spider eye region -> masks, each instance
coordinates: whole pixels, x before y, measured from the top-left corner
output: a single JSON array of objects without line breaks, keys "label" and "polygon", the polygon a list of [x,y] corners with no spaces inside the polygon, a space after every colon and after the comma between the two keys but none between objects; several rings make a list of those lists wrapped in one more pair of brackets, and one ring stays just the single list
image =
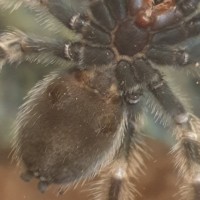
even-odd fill
[{"label": "spider eye region", "polygon": [[149,33],[145,30],[141,28],[137,27],[132,19],[128,19],[120,24],[116,30],[114,37],[114,44],[117,50],[120,55],[133,56],[143,50],[147,44],[149,39]]}]

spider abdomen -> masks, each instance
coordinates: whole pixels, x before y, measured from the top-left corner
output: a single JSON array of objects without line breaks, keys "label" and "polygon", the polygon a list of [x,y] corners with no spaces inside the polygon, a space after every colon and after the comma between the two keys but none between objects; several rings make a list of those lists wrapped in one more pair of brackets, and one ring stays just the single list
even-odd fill
[{"label": "spider abdomen", "polygon": [[[82,72],[77,70],[73,70],[68,72],[64,72],[52,75],[33,89],[28,97],[28,101],[23,107],[17,121],[17,133],[18,131],[17,149],[18,155],[23,162],[27,171],[22,178],[27,179],[31,174],[40,180],[39,187],[41,191],[45,188],[45,184],[56,183],[68,183],[90,176],[98,170],[101,166],[106,164],[112,159],[120,145],[123,134],[123,123],[122,110],[119,96],[114,86],[113,78],[103,76],[102,71],[93,72],[95,71]],[[44,91],[40,93],[41,88]]]}]

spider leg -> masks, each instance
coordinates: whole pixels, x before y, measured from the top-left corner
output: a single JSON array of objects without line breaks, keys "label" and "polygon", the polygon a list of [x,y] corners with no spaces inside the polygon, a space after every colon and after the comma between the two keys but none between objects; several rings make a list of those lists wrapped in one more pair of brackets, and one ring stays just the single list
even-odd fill
[{"label": "spider leg", "polygon": [[104,47],[95,47],[78,43],[67,43],[69,44],[65,44],[65,55],[68,60],[71,60],[79,63],[79,66],[82,68],[86,68],[89,66],[93,66],[95,65],[98,66],[111,64],[114,58],[114,54],[113,52],[110,48]]},{"label": "spider leg", "polygon": [[139,124],[141,124],[140,119],[139,112],[141,115],[141,105],[137,104],[131,104],[133,105],[128,104],[126,107],[128,114],[128,119],[127,126],[124,137],[123,143],[113,163],[101,173],[100,180],[97,181],[96,184],[93,184],[92,191],[95,199],[119,200],[123,199],[126,200],[130,200],[135,199],[135,197],[138,193],[133,182],[133,179],[138,179],[140,173],[143,173],[145,169],[144,158],[148,156],[146,149],[148,149],[142,139],[140,133],[140,129]]},{"label": "spider leg", "polygon": [[116,20],[120,20],[126,17],[127,12],[126,5],[126,1],[121,0],[117,0],[117,2],[113,0],[109,0],[105,2],[101,0],[99,1],[91,1],[89,8],[87,13],[74,15],[71,20],[70,24],[72,29],[79,33],[81,33],[83,37],[86,41],[92,42],[95,44],[105,45],[109,45],[111,42],[111,36],[107,32],[113,30],[116,24]]},{"label": "spider leg", "polygon": [[200,47],[200,43],[198,40],[197,42],[192,44],[188,46],[180,47],[182,48],[175,47],[175,48],[167,46],[168,45],[158,46],[154,46],[150,47],[146,54],[147,57],[152,61],[157,64],[161,66],[163,65],[167,65],[171,67],[173,67],[177,69],[184,68],[190,65],[194,66],[195,67],[199,67],[200,55],[200,50],[199,52]]},{"label": "spider leg", "polygon": [[[93,14],[96,15],[96,10],[102,14],[101,19],[103,15],[104,17],[100,23],[101,24],[108,24],[107,19],[111,19],[108,21],[113,21],[113,17],[110,16],[107,6],[104,5],[102,1],[97,4],[101,4],[96,6],[96,3],[91,3],[90,11],[91,10],[90,14],[82,11],[86,8],[89,8],[88,1],[82,2],[78,4],[78,2],[74,1],[69,2],[64,0],[60,0],[56,1],[52,0],[31,0],[33,1],[25,0],[12,0],[8,2],[4,0],[0,0],[0,5],[5,9],[10,9],[15,10],[22,6],[27,6],[32,9],[36,10],[38,20],[43,24],[52,30],[57,31],[62,28],[63,25],[69,29],[81,34],[84,40],[95,44],[106,45],[110,44],[111,38],[109,34],[103,29],[98,25],[99,17],[97,16],[96,24],[94,21],[95,20],[91,13],[95,13]],[[114,14],[119,14],[118,10],[123,12],[122,5],[122,1],[120,4],[115,6],[112,10]],[[112,1],[108,1],[108,7],[114,4]],[[62,26],[56,26],[59,25],[58,20]],[[89,19],[93,17],[93,20]],[[55,18],[57,20],[55,23]]]},{"label": "spider leg", "polygon": [[[153,94],[160,103],[162,107],[159,108],[162,109],[155,113],[160,117],[164,114],[164,116],[169,116],[173,118],[177,123],[184,121],[186,116],[186,112],[184,108],[180,102],[174,95],[161,74],[158,70],[153,68],[150,62],[144,57],[145,58],[140,58],[136,59],[133,63],[133,65],[137,70],[138,77],[140,77],[140,80],[146,85],[142,87],[145,87]],[[162,110],[167,111],[164,113],[162,113]]]},{"label": "spider leg", "polygon": [[[110,0],[105,2],[101,0],[99,1],[91,1],[88,7],[89,8],[87,12],[83,13],[72,10],[70,6],[63,5],[62,1],[59,2],[51,0],[45,0],[44,3],[48,8],[49,12],[53,15],[66,26],[71,29],[81,34],[85,40],[97,44],[105,45],[109,45],[111,41],[111,36],[106,32],[114,29],[117,19],[123,19],[126,15],[126,2],[121,0],[116,1]],[[71,11],[64,10],[64,8],[69,10]]]},{"label": "spider leg", "polygon": [[156,70],[155,72],[156,74],[152,80],[148,85],[149,90],[151,91],[154,96],[159,102],[166,113],[169,116],[178,124],[180,124],[186,122],[188,119],[188,115],[184,107],[177,97],[175,96],[165,81],[160,73]]},{"label": "spider leg", "polygon": [[141,98],[143,85],[141,83],[138,78],[135,70],[131,63],[127,61],[123,60],[117,64],[116,69],[116,76],[119,83],[119,88],[122,92],[122,96],[124,100],[123,105],[126,112],[127,117],[126,128],[124,132],[124,137],[123,142],[118,152],[114,161],[101,173],[100,178],[97,183],[93,185],[92,189],[95,200],[96,199],[121,200],[121,199],[128,200],[135,199],[136,189],[132,179],[137,179],[140,173],[143,173],[144,167],[144,156],[148,155],[145,149],[147,149],[142,139],[140,132],[141,124],[142,102]]},{"label": "spider leg", "polygon": [[[26,3],[32,6],[41,8],[43,7],[51,14],[61,22],[65,26],[70,29],[81,34],[84,39],[89,42],[96,44],[105,45],[109,45],[111,42],[111,36],[106,32],[114,29],[116,23],[116,19],[121,19],[125,17],[126,11],[126,6],[124,1],[120,0],[116,3],[116,1],[111,0],[106,2],[106,5],[102,0],[98,1],[91,1],[88,6],[88,11],[84,12],[73,9],[70,3],[67,3],[62,0],[57,1],[51,0],[44,0],[40,1],[38,0],[34,0]],[[44,9],[41,9],[41,15],[44,16]],[[110,11],[113,15],[111,17]]]},{"label": "spider leg", "polygon": [[24,60],[35,61],[43,63],[43,62],[47,62],[47,64],[56,62],[60,57],[64,64],[67,63],[63,61],[71,61],[78,62],[81,67],[91,66],[95,64],[98,65],[102,65],[111,63],[114,57],[113,52],[108,48],[99,48],[86,45],[77,42],[73,43],[70,41],[65,41],[55,42],[51,39],[52,40],[47,40],[46,38],[42,38],[38,39],[34,37],[29,36],[24,33],[20,31],[11,32],[3,33],[0,37],[0,63],[2,67],[6,63],[20,62]]},{"label": "spider leg", "polygon": [[21,1],[25,4],[24,5],[36,10],[39,12],[48,12],[51,14],[66,26],[70,29],[70,25],[72,17],[83,11],[79,10],[79,13],[74,7],[76,6],[77,2],[76,3],[70,2],[70,3],[64,0],[56,0],[58,1],[52,0],[31,0],[33,1],[27,0],[23,0]]},{"label": "spider leg", "polygon": [[90,11],[96,22],[104,28],[109,31],[109,30],[113,30],[115,26],[115,22],[116,23],[112,16],[110,15],[108,7],[104,4],[103,0],[99,0],[101,1],[91,1],[90,7]]},{"label": "spider leg", "polygon": [[199,189],[200,191],[200,173],[199,175],[200,169],[200,140],[199,136],[200,124],[200,120],[196,117],[188,114],[185,110],[183,106],[173,94],[167,87],[167,85],[163,86],[159,90],[155,89],[152,91],[163,107],[167,112],[174,119],[172,122],[174,121],[174,133],[177,139],[177,143],[173,150],[175,154],[175,163],[180,175],[183,179],[183,183],[180,189],[180,193],[182,197],[182,200],[198,200],[200,197]]},{"label": "spider leg", "polygon": [[166,29],[156,33],[153,35],[152,42],[153,45],[173,45],[181,42],[185,40],[199,35],[200,33],[200,14],[197,14],[197,15],[193,17],[189,20],[185,22],[183,22],[180,27],[180,24],[167,30]]},{"label": "spider leg", "polygon": [[190,114],[188,120],[183,123],[175,125],[174,132],[175,135],[177,140],[177,144],[174,147],[172,152],[175,154],[175,164],[179,171],[179,174],[184,180],[180,189],[180,193],[182,197],[181,199],[184,200],[196,200],[200,199],[200,192],[199,194],[200,188],[200,141],[199,135],[200,133],[200,119],[195,116]]},{"label": "spider leg", "polygon": [[0,0],[0,5],[1,9],[14,11],[15,10],[16,10],[20,7],[22,6],[23,2],[22,0],[12,0],[8,1],[4,0]]},{"label": "spider leg", "polygon": [[105,4],[106,4],[112,14],[112,16],[115,18],[113,19],[120,20],[124,19],[127,15],[127,1],[121,0],[106,0]]},{"label": "spider leg", "polygon": [[[6,63],[18,63],[24,60],[28,60],[32,61],[36,60],[39,62],[44,62],[48,60],[48,64],[50,63],[54,63],[54,60],[55,62],[58,57],[64,58],[64,47],[65,49],[64,43],[52,40],[50,41],[46,40],[46,38],[40,39],[34,37],[30,37],[26,35],[26,34],[22,32],[17,30],[18,31],[8,32],[2,33],[0,36],[0,53],[1,51],[0,59],[0,65],[2,66]],[[48,58],[46,54],[51,55],[50,59]]]},{"label": "spider leg", "polygon": [[154,77],[148,85],[149,89],[160,103],[162,107],[166,112],[172,119],[171,124],[174,130],[175,135],[177,140],[177,143],[173,150],[176,159],[175,162],[177,167],[179,171],[180,176],[183,178],[184,182],[183,186],[179,189],[182,196],[182,199],[186,200],[198,200],[200,197],[200,192],[199,194],[200,186],[200,136],[199,138],[200,130],[200,119],[190,114],[188,114],[181,102],[175,96],[166,83],[159,72],[157,72],[157,78]]},{"label": "spider leg", "polygon": [[[50,13],[61,22],[68,28],[82,34],[83,39],[87,41],[100,44],[107,45],[111,42],[111,39],[109,35],[101,28],[89,19],[90,18],[87,13],[83,13],[82,11],[77,11],[74,9],[72,7],[68,2],[68,4],[62,0],[57,1],[51,0],[45,0],[41,1],[36,1],[42,5],[39,6],[45,6],[47,9],[49,13]],[[100,4],[100,8],[96,7],[99,5],[95,5],[95,3],[91,4],[94,6],[90,9],[95,13],[95,9],[99,11],[99,10],[103,9],[102,14],[104,14],[103,17],[106,13],[105,19],[102,20],[104,21],[109,15],[108,11],[107,13],[103,12],[105,10],[104,5],[101,1]]]}]

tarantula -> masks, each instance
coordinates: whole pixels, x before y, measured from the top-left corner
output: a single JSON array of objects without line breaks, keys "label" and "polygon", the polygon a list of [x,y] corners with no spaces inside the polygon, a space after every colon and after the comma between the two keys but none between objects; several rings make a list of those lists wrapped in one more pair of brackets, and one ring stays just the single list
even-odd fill
[{"label": "tarantula", "polygon": [[200,46],[199,40],[195,45],[180,45],[188,39],[200,36],[200,16],[198,12],[199,0],[86,0],[83,8],[76,10],[68,0],[16,0],[8,1],[0,0],[0,4],[2,8],[15,10],[21,6],[26,6],[42,15],[44,20],[53,17],[79,36],[76,41],[68,39],[64,37],[55,39],[39,38],[34,37],[17,30],[3,33],[0,37],[0,56],[1,64],[19,62],[23,60],[42,62],[52,62],[58,58],[65,64],[71,63],[70,67],[52,73],[34,87],[29,93],[25,102],[21,107],[15,124],[14,155],[18,161],[22,162],[25,170],[21,177],[28,182],[34,177],[39,180],[38,188],[43,192],[52,183],[69,185],[91,177],[98,174],[106,168],[107,170],[102,173],[100,183],[96,185],[96,199],[120,200],[124,199],[134,199],[134,186],[131,181],[131,177],[137,177],[143,165],[143,154],[146,148],[142,140],[141,127],[141,116],[149,101],[146,97],[149,92],[149,98],[154,100],[159,109],[154,108],[158,117],[165,116],[165,123],[175,135],[177,143],[173,149],[176,165],[184,181],[181,187],[182,199],[193,200],[200,199],[200,120],[188,111],[181,101],[169,87],[161,68],[171,66],[178,70],[184,68],[199,68]]}]

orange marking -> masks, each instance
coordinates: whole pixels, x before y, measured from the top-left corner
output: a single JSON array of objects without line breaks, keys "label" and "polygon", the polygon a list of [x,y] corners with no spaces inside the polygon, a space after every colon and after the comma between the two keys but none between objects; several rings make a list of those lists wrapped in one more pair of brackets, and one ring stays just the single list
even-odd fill
[{"label": "orange marking", "polygon": [[144,0],[143,3],[143,5],[140,10],[139,10],[137,14],[136,23],[141,27],[146,28],[150,26],[155,23],[157,17],[162,14],[167,13],[170,9],[175,8],[175,0],[165,0],[161,3],[157,5],[155,5],[153,0]]}]

